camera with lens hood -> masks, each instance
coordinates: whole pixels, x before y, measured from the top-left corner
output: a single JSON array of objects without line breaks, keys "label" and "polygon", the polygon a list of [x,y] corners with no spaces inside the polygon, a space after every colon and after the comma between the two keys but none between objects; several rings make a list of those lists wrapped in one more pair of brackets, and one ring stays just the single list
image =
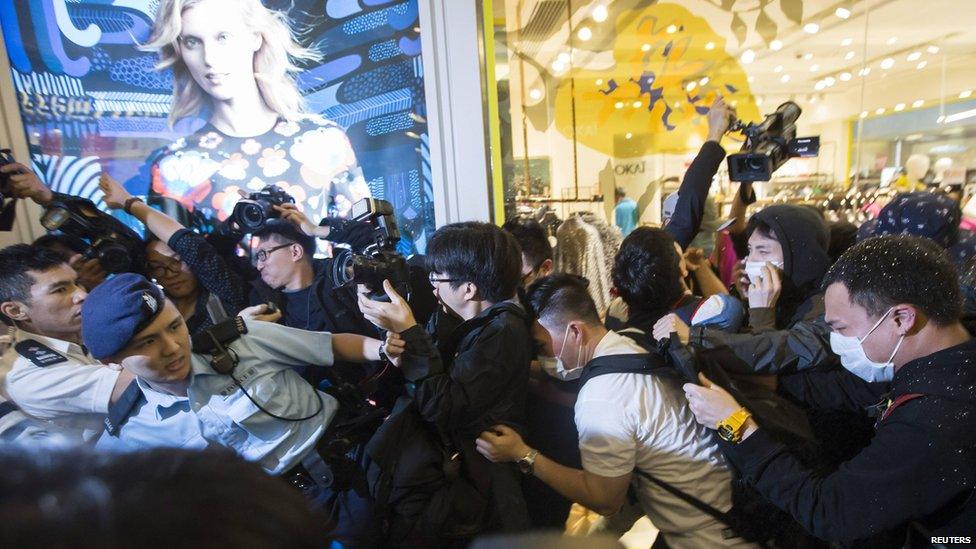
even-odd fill
[{"label": "camera with lens hood", "polygon": [[769,181],[775,171],[791,158],[798,157],[816,157],[819,153],[819,137],[810,137],[796,138],[796,122],[803,110],[794,102],[787,101],[779,106],[776,111],[766,116],[762,122],[745,124],[740,120],[735,120],[729,129],[730,132],[741,131],[746,138],[739,153],[728,155],[729,180],[737,182]]},{"label": "camera with lens hood", "polygon": [[[401,237],[396,223],[392,204],[383,200],[366,198],[352,205],[350,216],[351,221],[368,222],[375,225],[373,242],[360,253],[344,248],[337,252],[333,259],[331,274],[333,284],[336,288],[358,284],[364,284],[368,290],[367,297],[379,301],[390,301],[383,288],[383,281],[388,279],[400,295],[407,299],[410,290],[408,265],[403,255],[396,251],[396,245]],[[334,230],[336,223],[331,223]]]},{"label": "camera with lens hood", "polygon": [[85,260],[97,259],[104,270],[109,273],[133,272],[143,274],[147,260],[144,241],[130,228],[114,217],[97,209],[93,202],[87,199],[54,192],[54,198],[46,207],[40,221],[43,227],[51,233],[63,236],[68,246],[82,254]]},{"label": "camera with lens hood", "polygon": [[262,228],[269,219],[281,217],[274,207],[287,203],[295,203],[295,199],[289,194],[275,185],[268,185],[260,191],[249,194],[247,198],[243,198],[237,202],[232,213],[232,219],[245,232],[253,232]]}]

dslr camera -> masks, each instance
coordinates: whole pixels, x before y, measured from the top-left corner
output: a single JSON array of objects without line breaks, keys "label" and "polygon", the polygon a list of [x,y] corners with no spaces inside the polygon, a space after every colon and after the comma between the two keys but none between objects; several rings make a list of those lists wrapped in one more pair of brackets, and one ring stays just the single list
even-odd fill
[{"label": "dslr camera", "polygon": [[50,232],[64,236],[69,247],[80,252],[86,260],[97,259],[104,270],[109,273],[135,272],[143,273],[146,263],[145,246],[143,240],[130,228],[114,217],[97,209],[90,200],[78,197],[55,193],[54,200],[47,205],[41,219],[41,225]]},{"label": "dslr camera", "polygon": [[232,213],[232,219],[245,232],[253,232],[262,228],[269,219],[281,217],[274,207],[287,203],[295,203],[294,198],[276,185],[268,185],[258,192],[250,193],[246,199],[242,199],[237,202]]},{"label": "dslr camera", "polygon": [[404,256],[396,251],[396,245],[401,237],[395,219],[392,204],[383,200],[366,198],[353,205],[350,215],[352,221],[370,222],[376,226],[374,233],[374,242],[365,248],[361,254],[348,249],[342,249],[333,258],[331,276],[333,284],[336,288],[358,284],[364,284],[368,289],[367,297],[379,301],[390,301],[383,288],[383,280],[389,280],[399,294],[406,298],[410,292],[409,277],[409,268]]},{"label": "dslr camera", "polygon": [[[10,191],[8,187],[10,174],[0,174],[0,231],[10,231],[13,227],[16,210],[15,208],[16,198],[10,196]],[[10,149],[0,149],[0,167],[10,164],[15,162]],[[7,198],[13,198],[9,202],[5,202]]]},{"label": "dslr camera", "polygon": [[740,120],[735,120],[728,131],[741,131],[746,138],[739,153],[731,155],[727,158],[730,180],[738,182],[769,181],[773,173],[789,159],[796,157],[816,157],[819,152],[819,137],[796,138],[796,130],[795,123],[803,110],[795,103],[789,100],[779,106],[776,111],[766,116],[762,122],[745,124]]}]

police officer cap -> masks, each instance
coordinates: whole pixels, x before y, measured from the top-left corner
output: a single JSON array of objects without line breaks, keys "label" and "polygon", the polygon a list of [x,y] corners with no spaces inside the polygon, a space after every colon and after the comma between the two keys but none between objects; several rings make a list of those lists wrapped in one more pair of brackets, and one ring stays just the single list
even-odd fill
[{"label": "police officer cap", "polygon": [[95,287],[83,303],[81,314],[82,335],[84,342],[92,356],[97,359],[108,357],[120,351],[128,344],[132,337],[150,324],[162,310],[164,303],[164,296],[159,288],[141,275],[130,273],[124,273],[112,277]]}]

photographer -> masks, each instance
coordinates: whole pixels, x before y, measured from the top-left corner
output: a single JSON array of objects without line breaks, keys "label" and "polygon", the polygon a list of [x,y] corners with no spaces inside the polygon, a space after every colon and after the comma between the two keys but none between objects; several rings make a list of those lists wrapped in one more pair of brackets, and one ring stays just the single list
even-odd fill
[{"label": "photographer", "polygon": [[55,251],[63,255],[71,267],[77,272],[79,279],[79,284],[89,292],[107,277],[107,273],[101,265],[98,259],[87,259],[83,256],[83,252],[76,249],[67,239],[60,235],[47,234],[35,239],[33,245]]},{"label": "photographer", "polygon": [[[196,422],[203,438],[209,443],[228,447],[247,460],[258,463],[269,474],[280,475],[317,502],[330,506],[339,525],[335,537],[344,543],[371,534],[360,472],[338,447],[346,437],[337,430],[344,411],[335,398],[312,388],[293,369],[302,364],[331,365],[337,359],[355,362],[380,359],[382,342],[357,335],[304,331],[255,320],[230,319],[192,340],[182,315],[154,284],[139,275],[122,274],[108,280],[93,291],[82,308],[81,321],[86,342],[93,356],[118,363],[138,379],[120,403],[110,411],[106,437],[123,437],[138,445],[177,445],[186,441],[164,438],[176,430],[187,434],[187,423]],[[163,428],[154,428],[165,415],[157,415],[157,406],[145,406],[150,396],[157,402],[162,398],[185,400]],[[400,350],[389,344],[386,351],[396,358]]]}]

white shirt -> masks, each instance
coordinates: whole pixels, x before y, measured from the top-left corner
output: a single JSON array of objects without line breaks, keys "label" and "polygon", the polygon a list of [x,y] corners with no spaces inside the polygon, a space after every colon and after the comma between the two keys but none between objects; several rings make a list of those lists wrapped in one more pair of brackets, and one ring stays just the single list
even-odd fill
[{"label": "white shirt", "polygon": [[165,447],[198,450],[206,448],[207,444],[202,435],[197,419],[191,411],[188,397],[172,395],[154,390],[142,378],[137,378],[136,382],[141,390],[143,402],[139,405],[139,409],[127,417],[115,436],[105,430],[95,446],[98,451],[125,452],[158,447]]},{"label": "white shirt", "polygon": [[[687,403],[679,380],[644,374],[605,374],[591,379],[580,389],[575,409],[583,469],[591,473],[606,477],[619,477],[638,469],[666,482],[722,511],[731,509],[731,476],[724,457],[707,429],[697,422]],[[677,549],[698,549],[704,547],[730,547],[750,545],[740,539],[725,540],[722,536],[724,525],[643,478],[635,474],[641,506],[654,525],[661,531],[670,547]],[[593,357],[647,352],[631,340],[611,331],[599,342]]]},{"label": "white shirt", "polygon": [[[121,372],[103,365],[88,354],[78,344],[17,330],[14,336],[15,343],[0,358],[0,377],[5,377],[3,385],[6,393],[26,414],[39,419],[50,421],[65,431],[88,440],[96,436],[101,432],[114,387]],[[32,340],[46,346],[55,356],[40,347],[38,352],[51,359],[48,365],[40,366],[16,350],[17,343]]]}]

